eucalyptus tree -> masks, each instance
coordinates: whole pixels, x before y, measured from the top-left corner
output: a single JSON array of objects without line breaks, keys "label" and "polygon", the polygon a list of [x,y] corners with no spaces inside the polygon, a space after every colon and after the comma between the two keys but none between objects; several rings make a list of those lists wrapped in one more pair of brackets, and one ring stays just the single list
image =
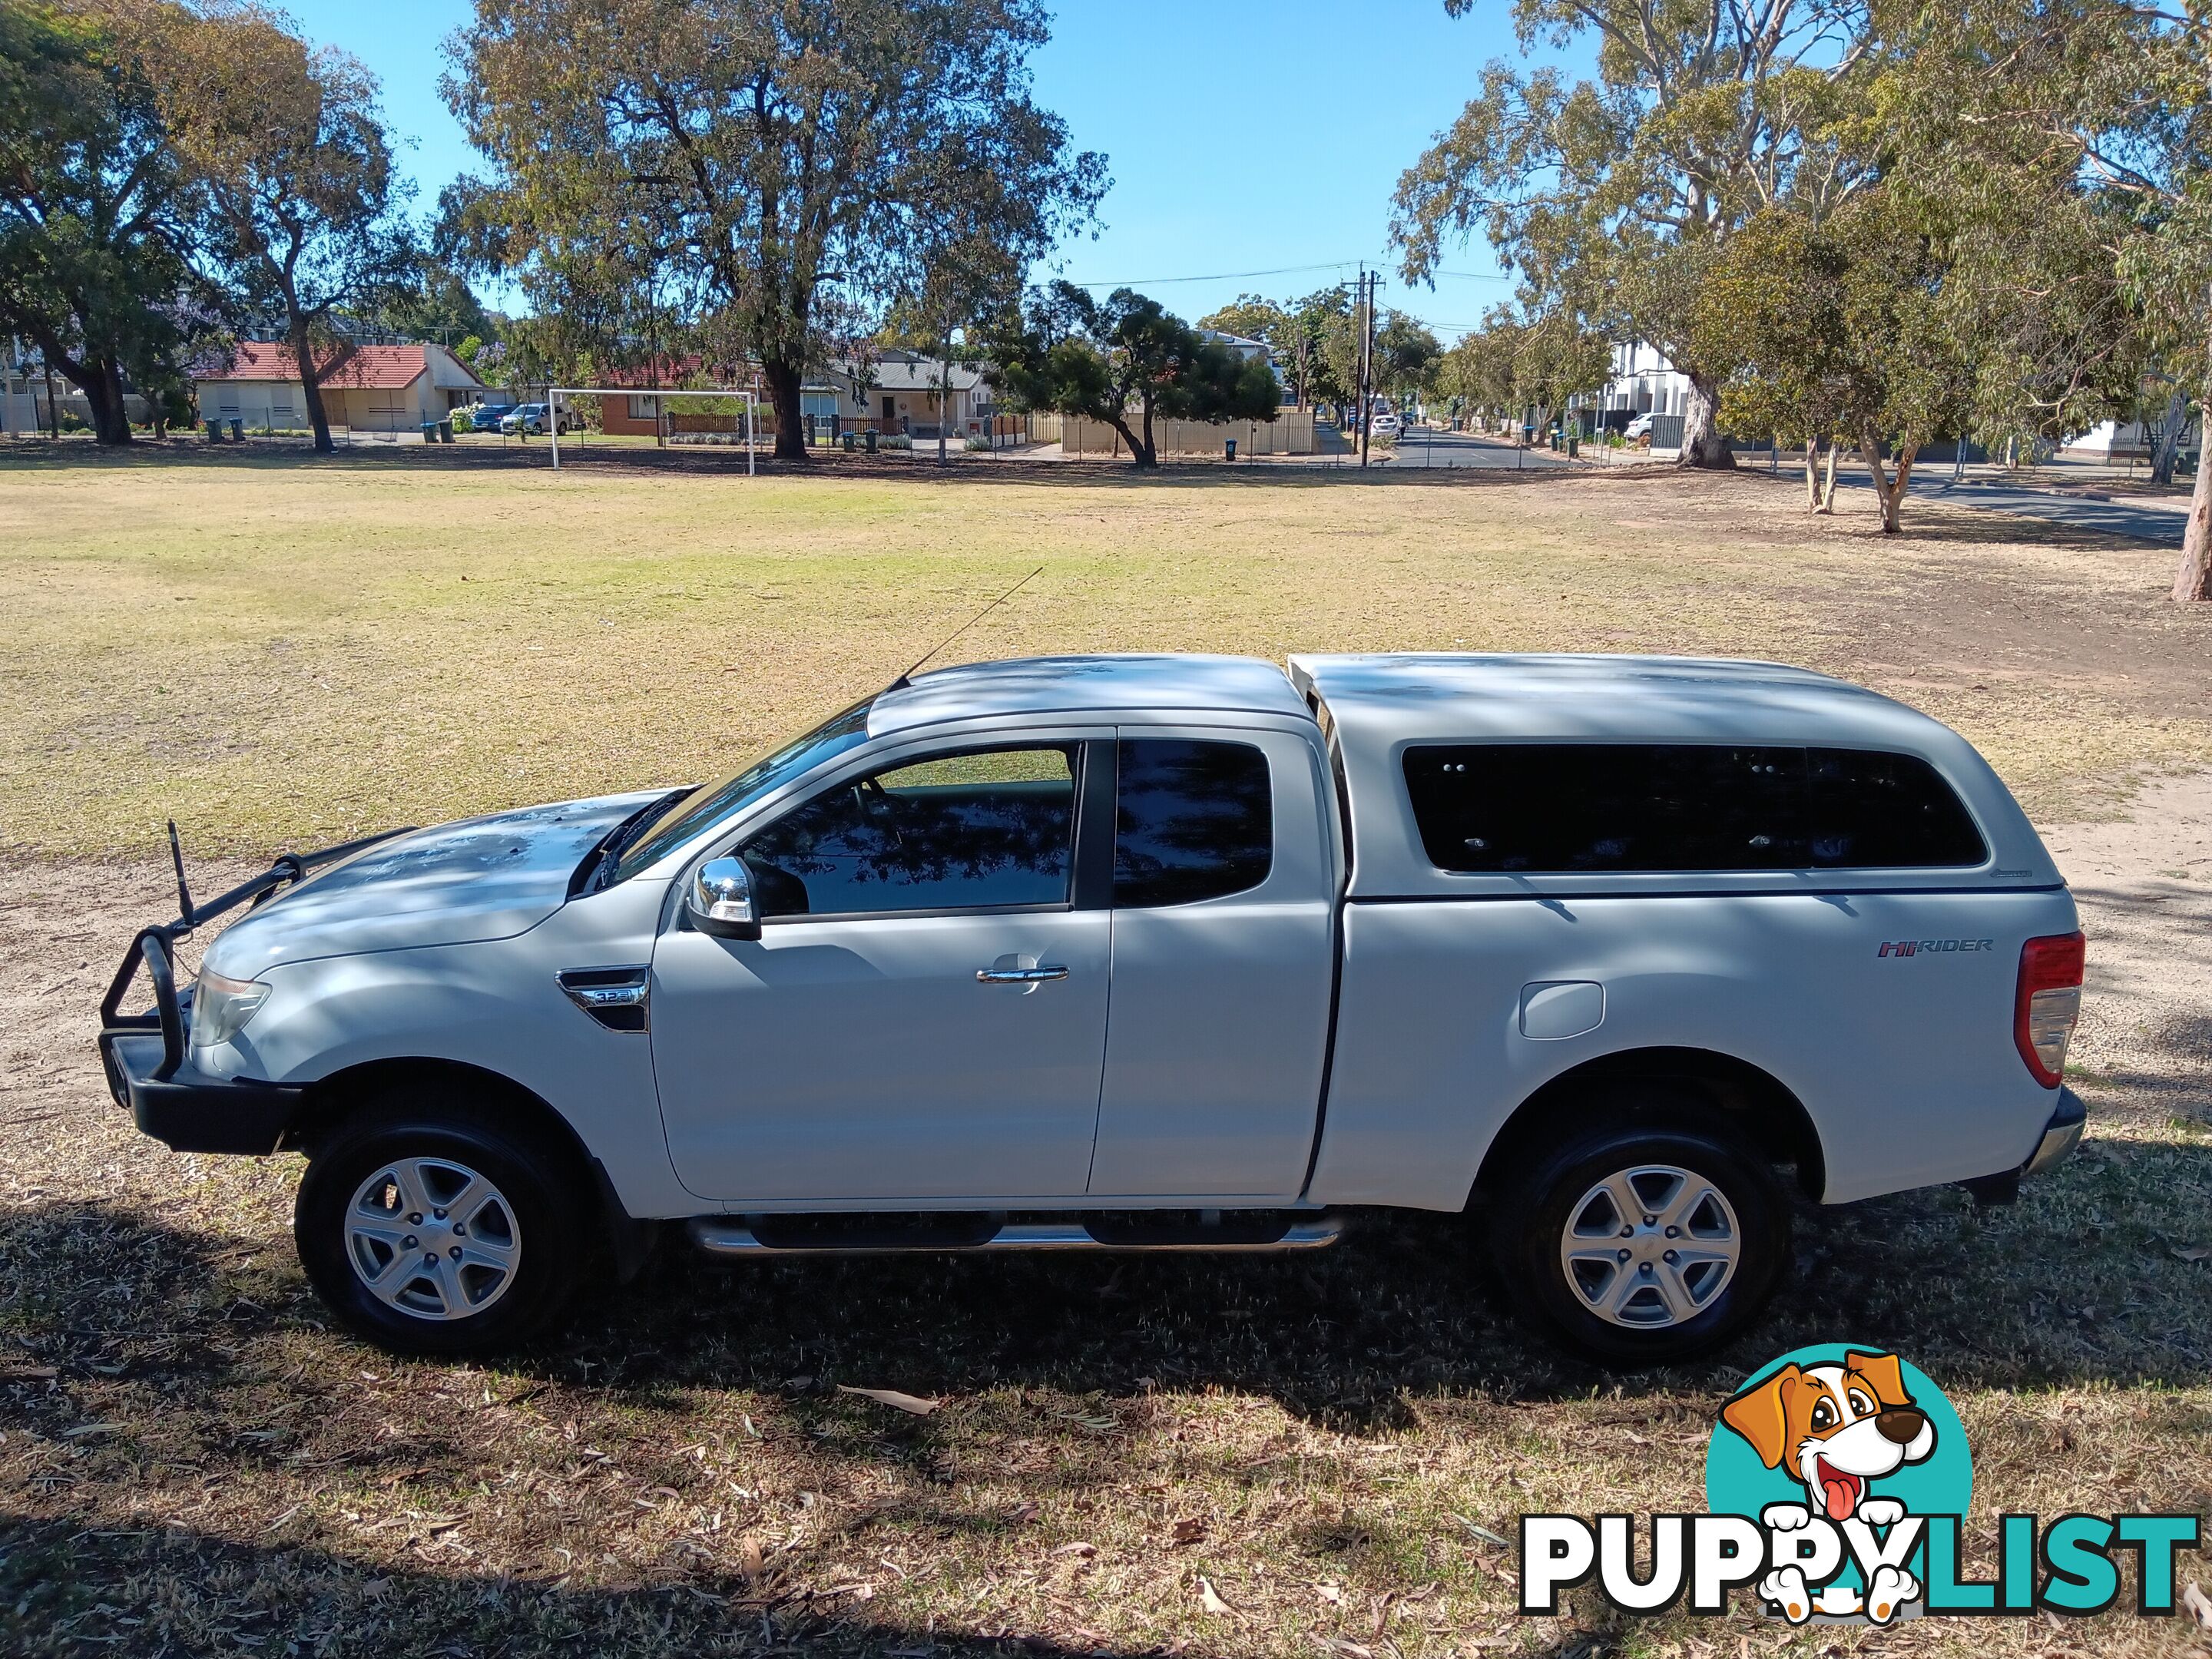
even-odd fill
[{"label": "eucalyptus tree", "polygon": [[334,447],[322,384],[346,349],[333,325],[341,313],[373,309],[416,270],[411,231],[404,214],[408,188],[395,172],[376,79],[356,58],[331,48],[311,48],[281,13],[254,3],[206,5],[195,27],[178,33],[163,66],[162,102],[177,155],[205,192],[211,211],[201,255],[210,273],[253,310],[279,319],[301,380],[316,449],[327,453]]},{"label": "eucalyptus tree", "polygon": [[1425,395],[1434,389],[1436,374],[1443,350],[1434,332],[1407,313],[1393,310],[1385,312],[1375,334],[1371,380],[1376,388],[1403,398],[1409,395]]},{"label": "eucalyptus tree", "polygon": [[1484,416],[1502,416],[1516,409],[1518,398],[1516,363],[1526,330],[1506,309],[1500,308],[1489,314],[1482,328],[1465,336],[1446,352],[1437,371],[1440,388]]},{"label": "eucalyptus tree", "polygon": [[[2133,307],[2143,355],[2212,409],[2212,8],[2203,0],[1972,0],[1917,13],[1901,52],[1893,112],[1905,139],[1926,156],[1946,159],[1964,189],[1983,201],[2009,203],[2052,177],[2064,180],[2088,206],[2107,262],[2098,281],[2115,281]],[[2212,471],[2200,463],[2172,597],[2181,603],[2212,600]]]},{"label": "eucalyptus tree", "polygon": [[[1883,187],[1861,193],[1825,220],[1783,208],[1761,215],[1732,240],[1715,271],[1698,342],[1711,361],[1728,364],[1724,407],[1734,422],[1807,440],[1808,495],[1818,509],[1832,504],[1835,441],[1846,439],[1856,448],[1875,491],[1884,533],[1899,532],[1906,490],[1918,453],[1939,436],[1964,432],[1972,422],[1983,353],[1975,310],[1955,294],[1955,245],[1918,223],[1910,205]],[[1823,438],[1831,444],[1826,490],[1814,478],[1815,453]]]},{"label": "eucalyptus tree", "polygon": [[1121,288],[1102,300],[1063,280],[1032,296],[1021,313],[1004,318],[989,347],[994,381],[1017,406],[1074,416],[1111,425],[1128,446],[1133,467],[1147,470],[1158,465],[1154,422],[1160,418],[1215,422],[1275,419],[1279,408],[1279,385],[1265,360],[1243,357],[1200,332],[1150,298]]},{"label": "eucalyptus tree", "polygon": [[[832,316],[849,318],[927,290],[930,259],[949,246],[992,243],[1024,264],[1090,215],[1107,184],[1103,157],[1071,149],[1063,122],[1032,101],[1027,59],[1048,33],[1042,0],[477,0],[474,21],[449,41],[446,98],[489,161],[489,178],[471,181],[447,205],[545,312],[587,302],[611,312],[643,309],[621,295],[649,293],[659,311],[710,355],[742,354],[759,364],[775,415],[777,455],[805,459],[799,392],[808,365],[830,353]],[[964,188],[988,174],[990,190]]]},{"label": "eucalyptus tree", "polygon": [[66,375],[86,396],[97,441],[118,446],[132,441],[125,391],[127,380],[157,396],[180,381],[180,362],[195,331],[191,277],[184,257],[194,237],[199,201],[171,145],[149,58],[163,36],[191,23],[181,7],[160,3],[39,3],[0,0],[0,331],[35,343],[46,364]]},{"label": "eucalyptus tree", "polygon": [[[1524,56],[1589,38],[1595,46],[1594,76],[1577,79],[1553,66],[1492,61],[1462,113],[1400,179],[1393,229],[1407,281],[1431,280],[1447,249],[1480,229],[1523,282],[1523,300],[1539,312],[1572,308],[1590,325],[1632,333],[1657,345],[1687,378],[1682,465],[1729,465],[1717,423],[1719,377],[1698,354],[1694,326],[1705,274],[1730,236],[1761,209],[1792,203],[1824,212],[1860,186],[1871,171],[1857,149],[1837,137],[1877,44],[1869,0],[1513,0],[1512,14]],[[1443,0],[1453,17],[1475,10],[1479,0]]]}]

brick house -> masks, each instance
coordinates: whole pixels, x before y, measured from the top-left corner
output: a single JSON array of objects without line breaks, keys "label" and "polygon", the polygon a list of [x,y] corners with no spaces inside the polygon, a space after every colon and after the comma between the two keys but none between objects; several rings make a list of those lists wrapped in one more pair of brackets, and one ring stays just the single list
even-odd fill
[{"label": "brick house", "polygon": [[[320,376],[325,411],[331,427],[382,441],[420,441],[421,427],[478,398],[485,387],[469,368],[441,345],[343,345]],[[206,362],[196,381],[201,419],[240,420],[250,431],[307,430],[309,423],[300,370],[289,346],[264,342],[240,342],[226,359]]]}]

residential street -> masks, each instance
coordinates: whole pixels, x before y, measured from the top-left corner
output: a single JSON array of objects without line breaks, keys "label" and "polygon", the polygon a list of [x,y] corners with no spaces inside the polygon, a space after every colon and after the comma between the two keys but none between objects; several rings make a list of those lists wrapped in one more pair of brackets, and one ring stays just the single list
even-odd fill
[{"label": "residential street", "polygon": [[1542,448],[1525,450],[1493,438],[1415,427],[1401,435],[1395,452],[1385,457],[1378,453],[1374,459],[1401,470],[1430,467],[1475,467],[1510,469],[1569,465],[1565,458]]},{"label": "residential street", "polygon": [[[1916,475],[1911,487],[1915,497],[2118,535],[2178,549],[2183,541],[2190,503],[2186,493],[2153,496],[2105,492],[2101,477],[2068,477],[2066,462],[2042,468],[2043,484],[2019,483],[1971,472],[1964,480],[1954,480],[1947,465],[1940,472]],[[1872,487],[1863,469],[1842,471],[1838,481],[1859,489]],[[1796,488],[1803,488],[1802,472],[1793,465],[1784,466],[1779,476]],[[1765,470],[1753,464],[1745,469],[1757,475]]]}]

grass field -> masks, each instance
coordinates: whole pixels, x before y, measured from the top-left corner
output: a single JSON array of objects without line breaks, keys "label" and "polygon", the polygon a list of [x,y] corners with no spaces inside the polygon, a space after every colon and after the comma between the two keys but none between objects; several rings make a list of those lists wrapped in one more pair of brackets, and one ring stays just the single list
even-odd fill
[{"label": "grass field", "polygon": [[1142,483],[1115,471],[1036,467],[746,479],[722,457],[668,471],[601,459],[557,474],[489,452],[436,467],[418,460],[0,465],[0,598],[9,673],[0,709],[0,848],[86,857],[154,850],[162,819],[174,815],[194,848],[246,853],[522,802],[720,775],[762,744],[879,685],[1030,568],[1044,574],[957,646],[955,658],[1089,650],[1622,649],[1775,656],[1862,678],[1961,726],[2036,808],[2054,809],[2139,767],[2212,757],[2203,619],[2150,604],[2170,559],[2154,550],[2083,545],[2023,522],[1954,512],[1898,543],[1871,535],[1871,514],[1809,520],[1791,486],[1759,480],[1436,481],[1194,471]]},{"label": "grass field", "polygon": [[[2212,621],[2161,604],[2170,556],[1958,513],[1885,543],[1870,514],[1808,520],[1791,489],[1753,478],[1341,479],[1009,468],[945,480],[854,469],[804,479],[605,461],[551,475],[477,459],[13,460],[0,451],[0,1653],[33,1655],[1166,1654],[1425,1659],[1433,1655],[2164,1654],[2212,1648],[2185,1620],[1928,1620],[1887,1632],[1616,1614],[1583,1592],[1555,1620],[1516,1616],[1510,1539],[1521,1512],[1692,1509],[1717,1405],[1752,1366],[1802,1342],[1893,1346],[1947,1386],[1978,1455],[1969,1561],[1991,1559],[1999,1512],[2212,1508],[2212,996],[2202,971],[2212,919],[2212,793],[2181,774],[2212,757]],[[497,1368],[396,1363],[329,1331],[286,1237],[297,1162],[180,1158],[137,1135],[100,1091],[90,1009],[131,928],[161,908],[158,827],[173,812],[219,874],[279,847],[507,804],[726,771],[756,745],[878,685],[1036,565],[1045,573],[951,654],[1104,649],[1594,648],[1760,653],[1844,672],[1922,705],[1972,734],[2046,823],[2088,910],[2094,979],[2074,1075],[2094,1111],[2087,1153],[1993,1212],[1946,1190],[1799,1215],[1797,1281],[1755,1333],[1711,1364],[1618,1380],[1559,1359],[1504,1317],[1456,1218],[1383,1221],[1314,1260],[850,1261],[716,1273],[668,1253],[624,1296],[591,1302],[568,1338]],[[939,1401],[924,1416],[847,1390],[870,1388]]]}]

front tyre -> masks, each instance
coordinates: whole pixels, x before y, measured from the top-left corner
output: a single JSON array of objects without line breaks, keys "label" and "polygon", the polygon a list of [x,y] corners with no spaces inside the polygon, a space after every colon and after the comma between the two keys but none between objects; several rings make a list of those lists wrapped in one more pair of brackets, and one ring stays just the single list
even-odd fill
[{"label": "front tyre", "polygon": [[1686,1358],[1721,1346],[1754,1319],[1788,1272],[1790,1252],[1790,1209],[1773,1171],[1717,1125],[1693,1118],[1677,1123],[1600,1122],[1586,1126],[1528,1165],[1494,1212],[1492,1243],[1509,1292],[1521,1310],[1577,1352],[1611,1368],[1632,1369]]},{"label": "front tyre", "polygon": [[347,1328],[370,1342],[396,1353],[447,1356],[489,1353],[518,1346],[550,1325],[565,1308],[582,1267],[577,1241],[585,1234],[579,1185],[562,1164],[526,1133],[441,1090],[423,1090],[383,1101],[343,1127],[313,1158],[295,1202],[295,1237],[303,1268],[321,1299]]}]

